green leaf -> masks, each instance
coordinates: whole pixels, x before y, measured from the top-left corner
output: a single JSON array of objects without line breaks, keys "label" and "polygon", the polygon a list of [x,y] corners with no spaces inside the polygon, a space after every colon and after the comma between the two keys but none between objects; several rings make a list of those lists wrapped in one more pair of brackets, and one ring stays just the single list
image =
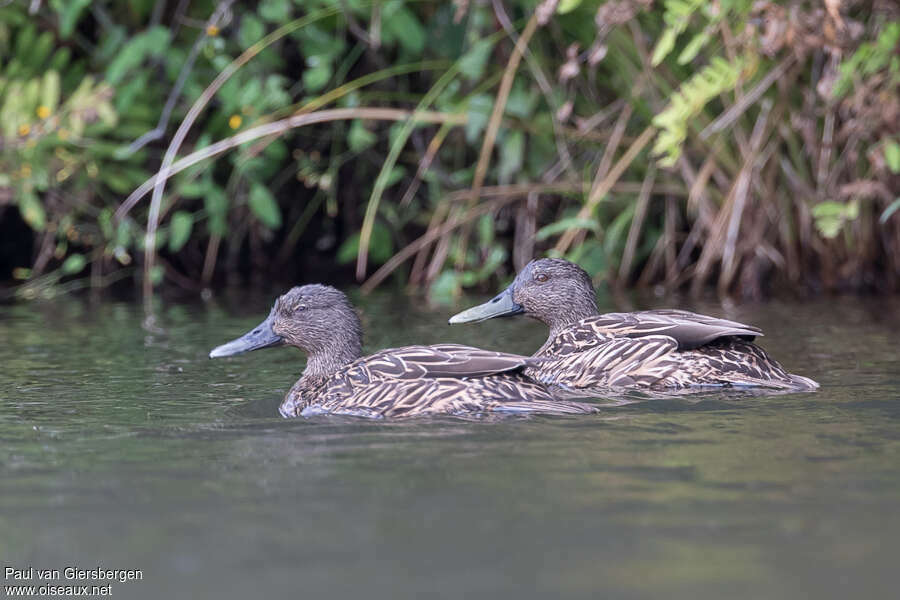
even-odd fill
[{"label": "green leaf", "polygon": [[459,70],[462,75],[471,82],[479,79],[483,76],[487,62],[491,54],[495,42],[491,39],[481,39],[472,46],[459,60]]},{"label": "green leaf", "polygon": [[136,74],[127,81],[117,86],[117,91],[115,99],[115,104],[116,110],[120,113],[127,113],[137,100],[139,105],[146,93],[149,76],[148,72],[144,71]]},{"label": "green leaf", "polygon": [[290,7],[287,0],[262,0],[259,5],[258,10],[261,17],[268,21],[283,24],[287,21],[290,14]]},{"label": "green leaf", "polygon": [[90,0],[54,0],[51,4],[59,16],[59,30],[61,39],[68,39],[74,31],[75,26],[82,11],[90,4]]},{"label": "green leaf", "polygon": [[170,36],[169,30],[161,26],[157,26],[135,36],[120,50],[107,69],[106,78],[110,83],[115,84],[121,81],[124,76],[133,69],[139,66],[147,56],[161,56],[168,47]]},{"label": "green leaf", "polygon": [[489,246],[493,243],[495,234],[495,225],[494,216],[487,214],[478,218],[477,225],[478,235],[480,244],[485,247]]},{"label": "green leaf", "polygon": [[19,207],[22,218],[31,228],[37,231],[43,231],[46,225],[46,214],[37,196],[31,189],[23,190],[19,195]]},{"label": "green leaf", "polygon": [[[373,227],[369,245],[369,257],[374,264],[383,264],[392,257],[394,248],[393,241],[390,232],[383,224],[376,222]],[[339,264],[347,264],[356,260],[359,249],[360,232],[357,232],[345,240],[341,245],[337,252],[336,259]]]},{"label": "green leaf", "polygon": [[37,75],[43,72],[49,59],[54,46],[54,35],[48,31],[44,31],[37,39],[27,58],[28,66],[32,69],[32,73]]},{"label": "green leaf", "polygon": [[582,0],[560,0],[557,6],[556,10],[557,14],[566,14],[576,9],[580,5]]},{"label": "green leaf", "polygon": [[68,47],[63,47],[56,50],[50,60],[47,69],[60,72],[66,67],[67,67],[71,58],[71,49]]},{"label": "green leaf", "polygon": [[506,260],[507,252],[502,246],[496,246],[490,250],[490,252],[479,269],[472,271],[466,271],[460,274],[458,282],[462,287],[469,287],[486,280],[495,274],[500,265]]},{"label": "green leaf", "polygon": [[316,61],[314,65],[309,67],[303,72],[302,79],[305,89],[310,93],[315,92],[323,88],[328,82],[332,75],[332,68],[330,63],[323,61],[320,62]]},{"label": "green leaf", "polygon": [[706,44],[710,38],[709,34],[705,31],[694,36],[678,56],[677,63],[683,65],[692,61]]},{"label": "green leaf", "polygon": [[260,40],[265,35],[265,27],[261,21],[252,14],[247,14],[242,19],[238,35],[238,43],[244,49],[248,48]]},{"label": "green leaf", "polygon": [[457,300],[461,294],[461,289],[460,276],[455,272],[451,270],[442,272],[430,286],[428,292],[428,298],[431,303],[445,306],[453,304]]},{"label": "green leaf", "polygon": [[275,74],[271,74],[265,79],[264,90],[265,101],[267,106],[280,108],[291,103],[291,95],[289,91],[290,81],[286,77]]},{"label": "green leaf", "polygon": [[609,259],[605,252],[602,244],[596,239],[589,239],[572,250],[566,258],[582,267],[586,272],[595,274],[605,272],[609,265]]},{"label": "green leaf", "polygon": [[355,152],[359,152],[369,147],[374,144],[377,138],[375,134],[368,130],[365,125],[361,120],[355,120],[351,123],[347,137],[347,141],[350,149]]},{"label": "green leaf", "polygon": [[100,227],[103,238],[110,241],[113,237],[113,230],[112,221],[113,213],[111,207],[106,207],[101,209],[97,217],[97,222]]},{"label": "green leaf", "polygon": [[82,254],[76,253],[67,257],[61,266],[61,270],[64,275],[73,275],[82,271],[88,262]]},{"label": "green leaf", "polygon": [[248,202],[252,212],[262,224],[271,229],[276,229],[280,227],[282,223],[282,218],[280,209],[274,197],[267,187],[259,183],[254,183],[250,190]]},{"label": "green leaf", "polygon": [[702,111],[707,102],[720,94],[733,89],[740,78],[748,62],[746,58],[738,57],[731,64],[719,57],[713,57],[709,64],[686,81],[682,83],[678,91],[670,96],[670,101],[664,110],[653,117],[652,124],[660,129],[653,147],[651,153],[660,157],[658,163],[663,166],[672,166],[679,159],[683,143],[687,137],[688,123],[691,118]]},{"label": "green leaf", "polygon": [[669,54],[674,47],[677,35],[675,31],[671,29],[666,29],[658,41],[654,49],[651,60],[652,66],[658,66],[661,61]]},{"label": "green leaf", "polygon": [[834,239],[839,233],[842,226],[842,222],[840,219],[831,217],[824,217],[816,219],[815,223],[817,228],[822,236],[828,239]]},{"label": "green leaf", "polygon": [[900,22],[895,21],[887,24],[874,42],[867,42],[860,44],[856,51],[849,57],[843,60],[838,69],[840,74],[832,89],[833,97],[840,98],[847,94],[853,87],[854,82],[862,77],[866,77],[886,68],[896,73],[896,47],[900,40]]},{"label": "green leaf", "polygon": [[534,238],[538,241],[543,241],[554,235],[561,233],[573,228],[586,229],[596,233],[600,230],[599,225],[595,220],[586,218],[568,217],[542,227],[536,234]]},{"label": "green leaf", "polygon": [[811,208],[811,213],[816,219],[825,218],[837,218],[843,216],[845,209],[845,205],[841,203],[832,201],[825,201]]},{"label": "green leaf", "polygon": [[192,231],[194,218],[192,214],[185,211],[176,211],[173,215],[171,220],[170,227],[169,242],[168,246],[170,251],[174,253],[178,252],[185,244],[189,239]]},{"label": "green leaf", "polygon": [[401,4],[394,5],[394,2],[384,7],[382,23],[383,33],[386,41],[396,41],[405,51],[417,56],[421,54],[425,45],[425,31],[421,23],[412,11]]},{"label": "green leaf", "polygon": [[[37,36],[37,31],[33,23],[29,23],[29,25],[21,30],[16,39],[15,49],[13,55],[17,57],[27,57]],[[7,74],[7,76],[11,76],[11,74]]]},{"label": "green leaf", "polygon": [[41,91],[41,96],[40,105],[47,108],[52,113],[57,109],[60,97],[60,76],[56,71],[50,70],[44,73]]},{"label": "green leaf", "polygon": [[854,220],[858,217],[859,211],[859,205],[855,201],[847,204],[831,201],[825,201],[811,208],[811,212],[815,220],[815,224],[821,235],[828,239],[836,237],[839,233],[846,222]]},{"label": "green leaf", "polygon": [[162,282],[164,275],[164,268],[160,265],[154,265],[151,269],[149,278],[153,286],[157,286]]},{"label": "green leaf", "polygon": [[401,180],[405,176],[406,172],[406,168],[400,165],[396,165],[390,171],[385,178],[384,183],[384,188],[386,189],[392,186]]},{"label": "green leaf", "polygon": [[333,35],[333,33],[317,27],[308,27],[298,31],[297,36],[301,46],[302,55],[305,57],[320,57],[324,60],[331,62],[341,57],[346,47],[346,44],[342,37]]},{"label": "green leaf", "polygon": [[115,237],[115,245],[119,248],[125,249],[131,247],[133,239],[132,237],[131,226],[129,222],[122,220],[119,224],[116,230]]},{"label": "green leaf", "polygon": [[506,182],[510,181],[514,174],[521,170],[523,164],[523,160],[525,144],[525,138],[524,133],[520,130],[516,130],[510,132],[505,136],[499,149],[500,153],[500,159],[498,167],[498,175],[501,182]]},{"label": "green leaf", "polygon": [[624,249],[626,235],[634,215],[636,204],[630,204],[620,213],[606,229],[604,234],[603,247],[605,254],[609,257],[620,256]]},{"label": "green leaf", "polygon": [[190,199],[204,197],[209,186],[209,180],[207,179],[201,180],[193,179],[191,180],[178,181],[175,187],[179,196]]},{"label": "green leaf", "polygon": [[900,173],[900,143],[892,140],[885,141],[884,152],[885,161],[890,170],[894,173]]},{"label": "green leaf", "polygon": [[261,79],[257,78],[252,78],[245,85],[241,87],[236,99],[238,105],[242,107],[249,106],[256,106],[260,103],[261,97],[263,94],[263,83]]},{"label": "green leaf", "polygon": [[493,98],[486,95],[477,95],[470,99],[467,112],[468,120],[465,126],[465,131],[466,141],[471,144],[475,142],[482,133],[488,122],[493,105]]},{"label": "green leaf", "polygon": [[210,185],[208,190],[204,198],[204,205],[207,215],[207,227],[210,233],[214,235],[223,236],[227,234],[227,222],[228,200],[222,189],[214,185]]},{"label": "green leaf", "polygon": [[535,89],[530,89],[525,86],[514,86],[509,96],[504,110],[506,114],[518,117],[525,119],[531,116],[538,101],[538,91]]}]

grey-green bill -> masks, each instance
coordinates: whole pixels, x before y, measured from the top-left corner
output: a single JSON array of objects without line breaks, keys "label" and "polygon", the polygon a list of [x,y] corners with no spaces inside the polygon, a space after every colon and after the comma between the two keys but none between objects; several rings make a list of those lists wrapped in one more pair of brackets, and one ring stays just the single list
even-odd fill
[{"label": "grey-green bill", "polygon": [[274,308],[269,316],[259,325],[249,332],[238,338],[215,348],[210,352],[209,357],[214,358],[230,356],[267,347],[280,345],[284,343],[283,338],[274,333],[272,326],[274,319]]},{"label": "grey-green bill", "polygon": [[514,301],[512,287],[505,290],[491,300],[483,304],[470,308],[455,315],[449,319],[449,324],[454,324],[478,322],[497,317],[510,316],[520,314],[524,311],[523,307]]}]

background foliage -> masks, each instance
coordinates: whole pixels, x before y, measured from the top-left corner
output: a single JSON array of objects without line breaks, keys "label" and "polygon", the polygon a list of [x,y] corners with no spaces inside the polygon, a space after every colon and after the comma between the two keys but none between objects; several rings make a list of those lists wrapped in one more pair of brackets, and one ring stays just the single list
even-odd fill
[{"label": "background foliage", "polygon": [[[600,0],[443,2],[263,0],[254,5],[231,2],[136,0],[128,3],[51,0],[0,2],[0,276],[19,297],[32,298],[128,279],[198,290],[219,282],[257,277],[301,281],[357,277],[369,289],[391,278],[447,302],[472,285],[490,289],[537,254],[565,255],[612,285],[660,285],[670,289],[716,285],[720,293],[759,297],[772,290],[898,290],[900,276],[900,10],[894,1]],[[151,178],[171,165],[175,171],[154,191]]]}]

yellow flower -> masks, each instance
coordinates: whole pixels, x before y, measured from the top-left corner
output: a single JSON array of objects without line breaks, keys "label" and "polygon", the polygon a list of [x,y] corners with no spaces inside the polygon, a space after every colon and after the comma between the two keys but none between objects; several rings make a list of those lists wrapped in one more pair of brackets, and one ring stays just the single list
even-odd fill
[{"label": "yellow flower", "polygon": [[25,124],[18,126],[18,134],[23,137],[28,135],[29,134],[31,130],[30,126],[31,125]]},{"label": "yellow flower", "polygon": [[215,25],[212,24],[208,25],[206,29],[206,33],[209,37],[213,37],[217,36],[219,32],[219,28]]},{"label": "yellow flower", "polygon": [[22,177],[25,178],[30,177],[32,170],[31,166],[28,164],[23,164],[20,171]]},{"label": "yellow flower", "polygon": [[236,114],[231,116],[228,122],[230,128],[234,129],[238,129],[242,123],[242,117]]},{"label": "yellow flower", "polygon": [[50,108],[44,105],[37,106],[36,112],[37,116],[41,119],[45,119],[50,116],[51,113]]}]

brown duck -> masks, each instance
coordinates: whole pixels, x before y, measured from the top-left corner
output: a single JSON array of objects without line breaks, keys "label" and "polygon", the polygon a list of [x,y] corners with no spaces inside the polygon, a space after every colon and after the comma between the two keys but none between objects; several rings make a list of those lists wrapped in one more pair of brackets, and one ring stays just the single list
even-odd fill
[{"label": "brown duck", "polygon": [[542,385],[522,374],[523,368],[539,363],[533,358],[453,344],[413,346],[383,350],[364,358],[361,353],[362,331],[359,318],[345,295],[333,287],[315,284],[294,288],[277,299],[267,318],[250,332],[211,351],[210,358],[224,357],[271,346],[288,345],[300,348],[308,357],[305,370],[284,398],[279,411],[286,417],[333,413],[377,418],[443,414],[461,415],[495,412],[588,413],[596,411],[590,404],[558,400]]},{"label": "brown duck", "polygon": [[572,390],[640,388],[657,389],[687,388],[695,386],[750,386],[789,390],[811,390],[819,387],[813,380],[789,373],[752,340],[763,332],[755,327],[723,319],[672,309],[600,314],[596,304],[592,282],[587,273],[575,264],[561,259],[539,259],[528,264],[507,289],[490,301],[457,314],[449,320],[451,324],[482,321],[494,317],[523,314],[533,317],[549,326],[551,332],[546,342],[533,356],[546,359],[540,365],[528,365],[525,373],[540,382]]}]

